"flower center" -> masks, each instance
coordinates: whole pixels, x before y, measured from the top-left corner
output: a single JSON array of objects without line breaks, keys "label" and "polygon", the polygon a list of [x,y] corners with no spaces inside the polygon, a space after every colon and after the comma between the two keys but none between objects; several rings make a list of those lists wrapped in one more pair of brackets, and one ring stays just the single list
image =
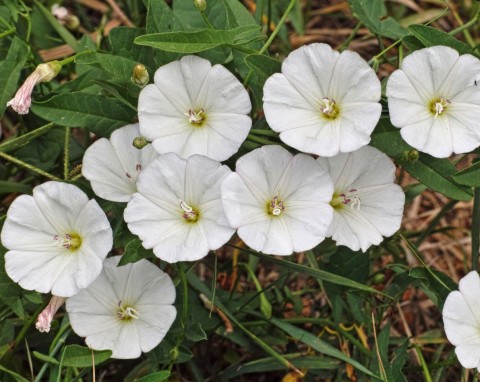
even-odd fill
[{"label": "flower center", "polygon": [[179,198],[180,203],[180,207],[183,211],[182,217],[184,218],[187,223],[192,223],[197,221],[199,217],[199,212],[190,206],[184,201],[180,199]]},{"label": "flower center", "polygon": [[121,320],[128,321],[132,319],[139,319],[140,316],[138,311],[132,307],[127,305],[128,304],[122,304],[121,300],[118,305],[119,308],[116,313],[117,317]]},{"label": "flower center", "polygon": [[330,204],[335,210],[339,210],[349,205],[351,209],[355,209],[359,211],[361,206],[361,199],[353,194],[358,191],[356,189],[352,189],[347,192],[344,192],[340,194],[335,193],[330,203]]},{"label": "flower center", "polygon": [[435,119],[445,111],[445,109],[451,102],[443,97],[440,97],[435,99],[430,102],[429,109],[432,114],[434,114],[434,119]]},{"label": "flower center", "polygon": [[78,249],[81,245],[82,241],[80,235],[74,232],[70,232],[72,233],[66,233],[63,235],[54,235],[53,240],[54,238],[54,245],[59,247],[63,247],[71,251],[74,251]]},{"label": "flower center", "polygon": [[284,202],[279,200],[278,196],[276,196],[269,202],[267,202],[267,213],[270,215],[275,216],[279,216],[285,209],[285,207]]},{"label": "flower center", "polygon": [[204,123],[206,119],[206,115],[204,110],[205,109],[202,108],[195,110],[194,109],[190,109],[185,115],[189,117],[189,120],[190,124],[196,127],[201,127]]},{"label": "flower center", "polygon": [[321,112],[323,117],[329,119],[334,119],[338,116],[339,112],[339,110],[338,106],[334,100],[326,97],[322,99],[322,103],[320,107]]}]

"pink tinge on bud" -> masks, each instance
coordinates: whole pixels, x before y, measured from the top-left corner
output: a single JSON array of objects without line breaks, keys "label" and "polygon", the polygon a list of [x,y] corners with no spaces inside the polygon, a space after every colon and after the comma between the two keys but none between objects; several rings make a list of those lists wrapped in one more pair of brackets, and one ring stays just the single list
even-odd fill
[{"label": "pink tinge on bud", "polygon": [[7,103],[7,107],[11,106],[13,110],[19,114],[28,114],[31,103],[31,96],[34,86],[41,81],[41,74],[36,70],[30,75],[16,93],[14,98]]},{"label": "pink tinge on bud", "polygon": [[51,323],[55,314],[61,306],[65,303],[66,299],[65,297],[52,296],[51,300],[47,306],[39,315],[36,322],[35,326],[40,332],[44,332],[48,333],[50,331]]},{"label": "pink tinge on bud", "polygon": [[58,61],[51,61],[51,62],[39,64],[35,70],[26,80],[16,93],[14,98],[7,103],[7,107],[10,106],[19,114],[27,114],[31,105],[31,96],[35,85],[41,82],[50,82],[58,73],[62,66]]}]

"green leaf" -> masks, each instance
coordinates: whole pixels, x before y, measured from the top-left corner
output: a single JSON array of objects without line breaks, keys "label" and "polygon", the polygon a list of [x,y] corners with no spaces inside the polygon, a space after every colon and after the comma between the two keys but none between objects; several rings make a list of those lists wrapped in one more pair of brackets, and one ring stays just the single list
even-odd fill
[{"label": "green leaf", "polygon": [[[425,285],[431,293],[435,295],[432,300],[438,307],[441,310],[446,299],[450,292],[457,289],[457,284],[446,274],[440,271],[430,268],[430,271],[422,266],[418,266],[411,269],[408,276],[418,279],[423,279]],[[434,277],[431,272],[433,272],[437,278]],[[446,289],[445,285],[450,288],[451,289]]]},{"label": "green leaf", "polygon": [[276,326],[297,340],[309,346],[319,352],[341,360],[348,363],[369,376],[380,379],[364,366],[329,344],[323,341],[315,335],[305,330],[273,317],[269,322]]},{"label": "green leaf", "polygon": [[33,351],[32,353],[34,357],[42,361],[50,363],[55,365],[59,365],[60,364],[57,359],[48,355],[43,354],[38,352],[39,351]]},{"label": "green leaf", "polygon": [[165,2],[164,0],[146,0],[147,13],[146,28],[148,34],[156,33],[169,32],[177,30],[182,30],[183,28],[181,23],[172,10]]},{"label": "green leaf", "polygon": [[190,340],[196,342],[204,340],[208,339],[207,338],[207,336],[205,332],[202,328],[201,324],[197,322],[198,323],[193,323],[189,325],[185,331],[185,336]]},{"label": "green leaf", "polygon": [[127,108],[119,101],[115,99],[101,95],[88,94],[80,92],[75,92],[55,96],[46,101],[34,103],[31,109],[33,113],[44,119],[55,123],[62,126],[79,127],[83,127],[100,136],[109,136],[112,131],[119,127],[132,123],[135,117],[135,113],[131,110]]},{"label": "green leaf", "polygon": [[45,18],[55,30],[62,39],[72,48],[77,52],[78,46],[77,41],[73,35],[54,17],[50,11],[41,4],[38,0],[34,0],[35,4],[41,12]]},{"label": "green leaf", "polygon": [[29,382],[29,380],[14,372],[10,370],[9,370],[0,364],[0,371],[2,371],[8,374],[18,382]]},{"label": "green leaf", "polygon": [[[262,373],[280,370],[287,370],[287,368],[279,363],[272,357],[268,357],[240,364],[235,364],[229,367],[222,372],[221,377],[225,379],[230,379],[241,375],[253,373]],[[296,367],[300,369],[315,370],[335,370],[339,368],[339,361],[325,357],[311,356],[307,356],[303,354],[297,354],[295,355],[284,355],[284,357],[290,361],[293,361]]]},{"label": "green leaf", "polygon": [[387,11],[383,0],[349,0],[350,7],[355,16],[374,34],[397,40],[408,34],[407,31],[395,20],[390,17],[385,18]]},{"label": "green leaf", "polygon": [[336,284],[376,294],[380,294],[386,297],[391,298],[391,297],[371,287],[354,281],[347,278],[330,273],[323,270],[313,268],[281,259],[266,255],[244,248],[238,248],[240,249],[269,262],[279,265],[288,269],[326,281]]},{"label": "green leaf", "polygon": [[169,378],[170,374],[170,372],[165,370],[163,371],[157,372],[141,378],[136,380],[136,382],[161,382],[165,381]]},{"label": "green leaf", "polygon": [[471,166],[458,172],[457,174],[453,176],[454,181],[462,185],[473,187],[480,187],[480,162],[476,162]]},{"label": "green leaf", "polygon": [[22,135],[18,137],[9,139],[5,141],[0,144],[0,152],[8,153],[9,152],[17,149],[29,143],[34,139],[48,132],[55,124],[50,123],[39,128]]},{"label": "green leaf", "polygon": [[247,65],[251,68],[258,77],[259,81],[262,86],[268,78],[272,75],[281,71],[281,63],[277,60],[270,57],[263,55],[253,54],[245,57],[245,61]]},{"label": "green leaf", "polygon": [[139,239],[135,239],[127,243],[125,247],[125,251],[119,262],[119,266],[125,265],[130,263],[134,263],[138,261],[152,256],[152,251],[147,249],[143,248],[142,243]]},{"label": "green leaf", "polygon": [[413,35],[427,47],[439,45],[443,45],[448,46],[456,50],[461,54],[473,54],[472,50],[469,46],[462,42],[445,32],[429,26],[419,25],[412,25],[408,27],[408,29],[412,35]]},{"label": "green leaf", "polygon": [[183,53],[196,53],[222,46],[231,47],[248,43],[257,39],[258,35],[259,27],[255,25],[248,25],[235,28],[232,30],[222,30],[206,29],[198,31],[157,33],[144,35],[136,38],[134,42],[138,45],[143,45],[170,52]]},{"label": "green leaf", "polygon": [[370,271],[370,260],[368,255],[360,251],[352,251],[347,247],[339,246],[333,254],[329,258],[329,262],[325,265],[325,270],[332,273],[360,283],[367,283]]},{"label": "green leaf", "polygon": [[6,57],[0,64],[0,117],[3,116],[4,110],[5,112],[7,102],[13,97],[18,85],[18,81],[20,77],[21,71],[28,57],[29,51],[29,47],[19,38],[15,36],[12,41]]},{"label": "green leaf", "polygon": [[426,154],[419,153],[417,160],[410,161],[404,159],[405,154],[414,150],[401,137],[400,130],[393,127],[387,119],[382,118],[376,130],[372,135],[370,145],[378,149],[388,155],[396,159],[403,168],[424,185],[449,197],[458,200],[463,200],[467,201],[471,199],[473,194],[471,189],[455,182],[453,177],[457,172],[454,166],[446,159],[442,159],[434,158]]},{"label": "green leaf", "polygon": [[107,360],[111,357],[112,352],[108,350],[99,351],[77,345],[67,345],[64,350],[63,356],[63,360],[62,365],[69,367],[90,367],[94,364],[97,365]]},{"label": "green leaf", "polygon": [[467,201],[471,200],[473,196],[473,191],[468,187],[457,184],[453,179],[453,176],[457,173],[455,166],[446,159],[442,159],[434,158],[426,154],[421,153],[418,161],[414,163],[406,163],[402,164],[402,167],[418,180],[430,188],[456,200]]},{"label": "green leaf", "polygon": [[29,184],[25,184],[16,182],[6,181],[1,181],[0,179],[0,195],[2,195],[12,193],[16,193],[29,194],[32,192],[32,188]]}]

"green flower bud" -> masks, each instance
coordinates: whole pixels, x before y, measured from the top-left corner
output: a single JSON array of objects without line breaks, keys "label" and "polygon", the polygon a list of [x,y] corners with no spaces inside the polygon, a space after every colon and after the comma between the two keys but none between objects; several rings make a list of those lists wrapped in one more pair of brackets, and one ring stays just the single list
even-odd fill
[{"label": "green flower bud", "polygon": [[205,11],[207,7],[206,0],[194,0],[194,4],[197,9],[201,12],[203,12]]},{"label": "green flower bud", "polygon": [[138,64],[134,67],[133,72],[133,74],[131,78],[131,81],[137,85],[141,87],[143,87],[147,85],[149,81],[149,76],[148,72],[146,68],[143,64]]},{"label": "green flower bud", "polygon": [[141,136],[140,137],[136,137],[133,141],[133,146],[138,149],[142,149],[144,147],[149,143],[145,137]]},{"label": "green flower bud", "polygon": [[417,150],[413,149],[412,150],[408,150],[399,155],[398,160],[401,163],[413,164],[414,163],[419,159],[419,153]]}]

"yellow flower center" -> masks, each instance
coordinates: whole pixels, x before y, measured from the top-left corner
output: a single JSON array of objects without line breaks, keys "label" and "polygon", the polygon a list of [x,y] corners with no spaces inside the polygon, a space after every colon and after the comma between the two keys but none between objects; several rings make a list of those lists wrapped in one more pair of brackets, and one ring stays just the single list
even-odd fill
[{"label": "yellow flower center", "polygon": [[327,98],[323,98],[320,107],[321,115],[325,118],[331,120],[336,119],[339,114],[339,109],[338,105],[333,99]]},{"label": "yellow flower center", "polygon": [[342,209],[348,206],[352,209],[355,209],[359,211],[361,206],[361,202],[360,198],[354,195],[357,191],[356,189],[352,189],[347,192],[343,192],[339,194],[335,192],[329,204],[337,211]]},{"label": "yellow flower center", "polygon": [[192,126],[195,127],[200,127],[204,125],[206,119],[206,115],[204,110],[205,109],[202,108],[195,110],[194,109],[190,109],[185,115],[189,117],[189,121]]},{"label": "yellow flower center", "polygon": [[63,247],[67,249],[72,252],[77,250],[81,245],[82,241],[81,237],[78,233],[74,232],[69,232],[71,233],[66,233],[62,235],[56,234],[58,235],[54,235],[53,240],[54,238],[54,244],[59,247]]},{"label": "yellow flower center", "polygon": [[266,203],[266,208],[267,214],[273,217],[277,217],[281,215],[281,214],[285,209],[285,205],[283,201],[279,200],[279,196],[275,196],[272,200]]},{"label": "yellow flower center", "polygon": [[433,115],[434,113],[434,119],[435,119],[444,112],[445,112],[446,108],[451,102],[443,97],[439,97],[434,99],[429,103],[429,110]]},{"label": "yellow flower center", "polygon": [[129,321],[133,319],[139,319],[140,316],[138,311],[132,307],[127,304],[122,304],[121,300],[118,305],[118,309],[116,313],[117,317],[118,318],[123,321]]},{"label": "yellow flower center", "polygon": [[184,201],[180,199],[180,207],[182,210],[182,216],[187,223],[194,223],[198,221],[199,217],[199,211],[196,209],[190,206]]}]

